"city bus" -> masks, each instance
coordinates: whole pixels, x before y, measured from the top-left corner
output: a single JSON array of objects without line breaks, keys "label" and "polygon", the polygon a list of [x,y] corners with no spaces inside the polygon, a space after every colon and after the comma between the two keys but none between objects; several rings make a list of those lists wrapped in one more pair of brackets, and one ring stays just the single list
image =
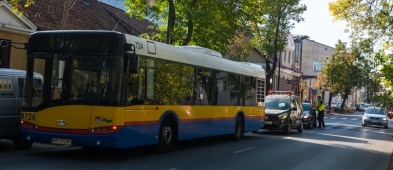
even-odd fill
[{"label": "city bus", "polygon": [[42,95],[38,93],[34,84],[26,79],[24,90],[24,104],[22,108],[21,125],[21,139],[28,141],[62,145],[92,147],[125,148],[149,145],[157,145],[160,152],[167,152],[179,141],[216,136],[227,135],[236,140],[242,139],[245,132],[256,131],[264,127],[265,71],[258,65],[246,62],[237,62],[223,58],[219,52],[198,46],[174,46],[134,36],[112,31],[64,30],[60,31],[40,31],[31,34],[26,47],[27,51],[27,77],[32,77],[34,72],[42,74],[44,79],[42,87]]}]

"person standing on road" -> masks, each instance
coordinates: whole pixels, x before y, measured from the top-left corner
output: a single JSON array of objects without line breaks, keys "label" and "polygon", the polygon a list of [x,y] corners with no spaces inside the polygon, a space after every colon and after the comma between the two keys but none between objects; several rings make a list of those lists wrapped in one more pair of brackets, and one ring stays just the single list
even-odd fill
[{"label": "person standing on road", "polygon": [[319,125],[318,128],[321,128],[321,123],[322,125],[322,127],[325,128],[324,119],[324,103],[321,97],[322,96],[318,96],[317,106],[318,114],[318,121]]}]

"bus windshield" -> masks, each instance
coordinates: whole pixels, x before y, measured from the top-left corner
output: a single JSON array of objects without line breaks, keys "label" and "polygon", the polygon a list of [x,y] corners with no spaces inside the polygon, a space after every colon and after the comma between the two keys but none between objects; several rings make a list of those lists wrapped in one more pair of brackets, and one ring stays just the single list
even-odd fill
[{"label": "bus windshield", "polygon": [[41,87],[37,87],[37,83],[32,83],[30,78],[26,78],[26,85],[24,90],[25,98],[24,107],[36,107],[42,105],[47,106],[46,104],[50,103],[52,104],[61,102],[63,105],[67,103],[72,104],[84,104],[115,105],[119,105],[121,96],[121,89],[119,86],[121,80],[122,72],[121,73],[122,64],[121,66],[122,59],[111,56],[96,56],[92,55],[76,56],[50,55],[46,55],[38,58],[29,58],[33,71],[44,75],[44,85]]}]

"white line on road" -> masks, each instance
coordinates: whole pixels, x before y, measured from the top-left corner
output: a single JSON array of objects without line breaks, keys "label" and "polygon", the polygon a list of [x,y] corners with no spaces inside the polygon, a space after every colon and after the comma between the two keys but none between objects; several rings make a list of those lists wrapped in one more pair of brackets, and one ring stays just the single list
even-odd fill
[{"label": "white line on road", "polygon": [[340,118],[345,120],[349,118]]},{"label": "white line on road", "polygon": [[253,149],[253,147],[249,147],[251,148],[248,148],[241,150],[233,152],[234,153],[236,153],[234,154],[242,152]]},{"label": "white line on road", "polygon": [[358,120],[360,119],[352,118],[349,120]]}]

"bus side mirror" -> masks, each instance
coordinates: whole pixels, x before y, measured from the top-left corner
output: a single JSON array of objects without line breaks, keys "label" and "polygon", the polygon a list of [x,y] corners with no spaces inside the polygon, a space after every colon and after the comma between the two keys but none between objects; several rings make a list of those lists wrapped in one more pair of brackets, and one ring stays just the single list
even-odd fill
[{"label": "bus side mirror", "polygon": [[134,53],[130,56],[129,72],[129,73],[133,74],[137,74],[138,72],[139,59],[139,55],[138,55]]}]

